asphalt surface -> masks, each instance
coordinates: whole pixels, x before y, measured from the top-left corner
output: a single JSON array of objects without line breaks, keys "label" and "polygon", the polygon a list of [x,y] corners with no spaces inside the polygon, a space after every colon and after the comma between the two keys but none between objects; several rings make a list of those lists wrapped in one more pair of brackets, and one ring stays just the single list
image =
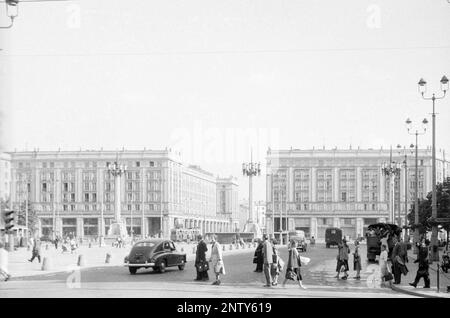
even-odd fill
[{"label": "asphalt surface", "polygon": [[[139,269],[136,275],[130,275],[127,267],[119,266],[90,268],[79,271],[50,274],[19,278],[14,278],[6,283],[0,282],[0,297],[327,297],[408,297],[386,288],[375,288],[367,281],[374,277],[363,262],[362,280],[354,279],[353,267],[350,263],[350,276],[348,280],[336,279],[335,264],[336,248],[327,249],[322,245],[317,245],[300,254],[311,258],[311,262],[302,268],[303,284],[308,288],[302,291],[295,282],[289,280],[284,289],[281,285],[283,281],[283,272],[276,287],[263,287],[265,280],[264,273],[254,273],[255,265],[252,261],[254,250],[250,250],[243,253],[224,256],[226,275],[221,277],[222,284],[218,286],[210,285],[214,280],[214,274],[209,270],[210,282],[198,282],[194,281],[196,274],[193,262],[188,262],[184,270],[179,270],[178,267],[168,268],[165,273],[156,272],[151,269]],[[279,247],[281,256],[287,263],[287,247]]]}]

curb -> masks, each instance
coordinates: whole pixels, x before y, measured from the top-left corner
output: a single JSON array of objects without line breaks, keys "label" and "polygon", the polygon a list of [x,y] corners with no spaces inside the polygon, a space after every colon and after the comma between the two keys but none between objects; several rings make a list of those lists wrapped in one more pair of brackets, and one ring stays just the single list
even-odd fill
[{"label": "curb", "polygon": [[414,296],[425,298],[447,298],[445,297],[436,296],[420,293],[421,292],[416,292],[403,289],[403,288],[392,285],[391,288],[393,290],[397,292]]}]

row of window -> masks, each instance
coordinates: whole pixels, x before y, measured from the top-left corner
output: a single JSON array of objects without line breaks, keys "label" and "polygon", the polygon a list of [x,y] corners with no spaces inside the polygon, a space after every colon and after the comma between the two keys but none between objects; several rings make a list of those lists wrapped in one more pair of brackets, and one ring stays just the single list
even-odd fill
[{"label": "row of window", "polygon": [[[112,162],[94,161],[84,161],[84,168],[90,168],[105,167]],[[55,168],[55,162],[51,161],[47,162],[45,161],[40,163],[40,167],[44,169],[51,168]],[[129,161],[127,163],[128,167],[139,167],[144,166],[142,161]],[[74,168],[77,166],[75,161],[63,161],[63,168]],[[148,161],[148,167],[160,167],[161,163],[158,161]],[[30,162],[19,162],[18,165],[19,168],[30,167]]]},{"label": "row of window", "polygon": [[[96,204],[87,204],[83,205],[83,211],[100,211],[100,206]],[[141,211],[142,204],[129,204],[127,205],[126,206],[126,210],[129,211]],[[63,204],[62,206],[64,212],[75,211],[77,210],[75,204]],[[146,206],[148,211],[159,211],[160,209],[160,204],[147,204]],[[52,207],[48,205],[42,205],[41,210],[45,212],[45,211],[49,212],[52,211]],[[105,211],[114,211],[114,205],[112,204],[105,204]]]}]

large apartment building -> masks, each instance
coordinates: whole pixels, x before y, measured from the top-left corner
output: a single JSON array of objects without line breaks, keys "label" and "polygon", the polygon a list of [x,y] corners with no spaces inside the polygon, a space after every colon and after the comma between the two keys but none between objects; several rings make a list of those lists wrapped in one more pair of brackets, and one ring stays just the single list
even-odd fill
[{"label": "large apartment building", "polygon": [[[73,234],[79,237],[95,237],[107,233],[114,216],[115,201],[114,180],[108,171],[107,165],[116,161],[128,167],[121,178],[121,216],[125,219],[128,232],[133,228],[134,235],[157,235],[161,230],[167,238],[174,228],[198,228],[202,232],[217,232],[234,231],[238,223],[236,207],[238,186],[233,178],[225,179],[219,178],[197,166],[183,164],[178,154],[168,150],[143,150],[138,151],[105,151],[101,150],[85,151],[38,151],[10,152],[11,174],[11,196],[12,206],[17,209],[26,199],[37,213],[39,220],[39,234],[45,236],[50,236],[54,232],[63,235]],[[223,197],[222,190],[226,193]]]},{"label": "large apartment building", "polygon": [[[390,149],[324,150],[301,150],[297,149],[285,150],[269,150],[267,154],[266,197],[267,204],[266,217],[266,233],[278,233],[282,231],[303,230],[319,239],[323,239],[327,227],[340,227],[346,235],[354,238],[364,234],[369,224],[388,221],[389,213],[390,182],[388,177],[384,176],[381,169],[383,163],[390,163]],[[395,215],[400,214],[403,222],[405,215],[405,192],[407,192],[408,211],[413,205],[415,196],[415,157],[408,152],[407,163],[407,179],[405,179],[404,164],[400,175],[395,182]],[[418,178],[418,197],[423,198],[432,188],[432,149],[420,149],[418,155],[419,161]],[[441,182],[449,173],[449,162],[445,160],[445,153],[438,151],[437,156],[437,181]],[[392,161],[404,162],[404,154],[393,151]]]}]

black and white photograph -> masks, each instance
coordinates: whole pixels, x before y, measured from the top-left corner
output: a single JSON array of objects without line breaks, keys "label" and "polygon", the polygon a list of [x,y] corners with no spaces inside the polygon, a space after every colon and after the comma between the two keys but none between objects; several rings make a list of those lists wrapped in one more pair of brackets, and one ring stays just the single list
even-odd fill
[{"label": "black and white photograph", "polygon": [[[159,308],[168,314],[193,313],[204,317],[220,313],[278,313],[277,299],[286,299],[293,304],[301,298],[395,300],[421,298],[450,299],[450,91],[450,0],[0,0],[0,299],[110,298],[150,298],[149,313]],[[345,311],[352,312],[353,303],[347,303]]]}]

